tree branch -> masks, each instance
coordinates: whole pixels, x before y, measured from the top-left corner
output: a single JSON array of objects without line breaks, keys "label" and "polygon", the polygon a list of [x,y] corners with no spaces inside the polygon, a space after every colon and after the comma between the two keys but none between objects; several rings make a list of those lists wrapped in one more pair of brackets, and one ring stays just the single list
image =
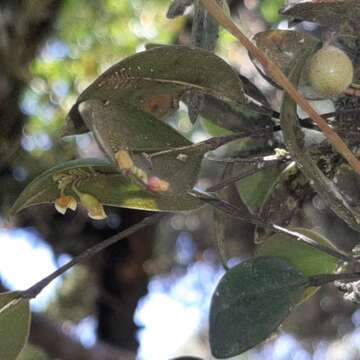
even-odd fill
[{"label": "tree branch", "polygon": [[131,235],[139,230],[144,227],[149,226],[157,222],[158,220],[166,215],[166,213],[159,213],[147,217],[141,221],[119,233],[91,247],[65,264],[49,275],[32,286],[26,290],[19,292],[19,297],[27,298],[31,299],[36,297],[42,290],[54,280],[70,269],[74,266],[88,259],[106,248],[127,237]]}]

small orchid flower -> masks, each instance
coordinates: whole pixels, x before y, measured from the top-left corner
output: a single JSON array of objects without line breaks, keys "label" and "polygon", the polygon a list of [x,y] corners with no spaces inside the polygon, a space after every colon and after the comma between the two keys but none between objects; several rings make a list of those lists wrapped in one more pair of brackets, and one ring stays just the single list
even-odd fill
[{"label": "small orchid flower", "polygon": [[62,214],[65,214],[68,208],[74,211],[75,211],[77,207],[77,202],[74,197],[67,195],[63,195],[61,196],[55,200],[55,207],[58,212]]},{"label": "small orchid flower", "polygon": [[88,210],[88,215],[91,219],[100,220],[105,219],[107,216],[102,205],[97,198],[92,195],[86,193],[82,193],[80,194],[79,195],[81,204]]}]

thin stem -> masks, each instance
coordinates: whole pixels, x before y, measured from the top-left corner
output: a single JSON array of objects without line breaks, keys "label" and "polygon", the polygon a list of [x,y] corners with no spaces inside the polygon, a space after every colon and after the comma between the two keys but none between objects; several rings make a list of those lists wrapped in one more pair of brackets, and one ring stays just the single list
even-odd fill
[{"label": "thin stem", "polygon": [[300,233],[295,231],[289,230],[278,225],[270,223],[267,223],[255,215],[248,213],[244,213],[244,210],[239,208],[232,203],[222,200],[215,194],[197,190],[193,190],[190,195],[207,203],[226,213],[235,218],[237,218],[243,221],[248,222],[261,227],[270,229],[277,232],[284,233],[312,247],[338,259],[346,262],[350,262],[354,260],[351,256],[346,255],[332,248],[323,245]]},{"label": "thin stem", "polygon": [[263,131],[243,130],[231,135],[220,136],[211,138],[201,142],[180,147],[177,147],[159,151],[153,153],[147,154],[147,158],[150,161],[155,157],[166,155],[174,153],[178,153],[180,151],[185,151],[193,149],[202,149],[207,152],[208,151],[213,150],[230,142],[246,137],[262,137],[270,131]]},{"label": "thin stem", "polygon": [[[360,113],[360,108],[358,107],[348,107],[350,108],[346,108],[332,112],[325,113],[320,115],[325,119],[328,119],[334,117],[342,115],[346,115]],[[298,118],[299,122],[302,127],[312,129],[319,130],[319,128],[312,122],[312,118],[311,117],[308,117],[304,118]],[[273,118],[279,119],[280,117],[280,113],[276,111],[273,111]],[[281,130],[281,126],[275,126],[273,131],[277,131]]]},{"label": "thin stem", "polygon": [[265,70],[272,78],[276,80],[298,105],[302,107],[309,115],[318,126],[331,143],[337,150],[348,162],[355,171],[360,175],[360,162],[351,151],[346,144],[341,138],[313,108],[305,98],[299,93],[295,87],[277,65],[270,61],[270,60],[262,50],[258,48],[246,37],[232,20],[225,14],[220,6],[213,0],[201,0],[203,4],[212,16],[225,28],[236,37],[249,52],[254,57],[261,63]]},{"label": "thin stem", "polygon": [[[224,213],[214,208],[214,217],[215,233],[217,244],[217,246],[222,264],[225,271],[229,270],[227,263],[227,258],[225,242],[226,228],[225,224],[226,218]],[[227,175],[232,173],[233,168],[234,164],[230,163],[227,163],[224,168],[221,179],[222,180],[227,177]]]},{"label": "thin stem", "polygon": [[360,272],[356,272],[352,273],[348,273],[330,274],[322,274],[310,277],[310,286],[316,286],[316,287],[320,286],[336,281],[343,280],[347,281],[354,280],[359,280],[360,278]]},{"label": "thin stem", "polygon": [[127,237],[131,235],[139,230],[143,228],[154,224],[163,217],[167,215],[166,213],[157,213],[157,214],[147,217],[138,223],[133,225],[121,232],[91,247],[83,252],[79,255],[75,257],[67,263],[56,270],[52,273],[35,284],[26,290],[20,292],[20,296],[23,298],[34,298],[48,285],[54,280],[70,269],[74,266],[88,259],[106,248]]},{"label": "thin stem", "polygon": [[276,166],[279,164],[280,160],[276,160],[278,161],[266,162],[259,163],[257,167],[253,168],[231,177],[229,177],[218,183],[212,186],[207,189],[208,192],[215,192],[228,186],[236,182],[245,178],[253,175],[265,169]]}]

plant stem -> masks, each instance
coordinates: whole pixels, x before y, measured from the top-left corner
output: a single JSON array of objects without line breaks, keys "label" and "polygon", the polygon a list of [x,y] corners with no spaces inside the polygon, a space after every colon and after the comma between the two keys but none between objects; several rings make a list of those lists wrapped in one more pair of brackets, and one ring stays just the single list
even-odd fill
[{"label": "plant stem", "polygon": [[215,194],[197,190],[193,190],[190,195],[207,203],[228,214],[233,217],[253,224],[265,228],[269,228],[274,231],[286,234],[316,249],[345,262],[350,262],[354,260],[352,257],[342,253],[330,247],[322,245],[301,233],[287,229],[281,226],[275,224],[267,223],[255,215],[248,213],[250,212],[244,213],[244,210],[239,208],[231,203],[221,199]]},{"label": "plant stem", "polygon": [[70,269],[74,266],[88,259],[106,248],[127,237],[131,235],[141,229],[148,226],[152,225],[166,215],[168,213],[159,213],[147,217],[138,223],[133,225],[121,232],[108,238],[105,240],[89,248],[83,252],[79,255],[75,257],[67,263],[56,270],[52,273],[35,284],[26,290],[18,292],[20,297],[29,299],[34,298],[48,285],[54,280]]},{"label": "plant stem", "polygon": [[258,130],[256,131],[247,130],[243,130],[230,135],[221,136],[215,137],[205,140],[201,142],[179,147],[176,147],[147,154],[147,159],[151,160],[156,157],[160,156],[167,155],[181,151],[186,151],[191,149],[206,152],[213,150],[230,142],[244,138],[249,137],[257,137],[261,138],[270,131],[266,129],[262,131]]},{"label": "plant stem", "polygon": [[[208,192],[215,192],[228,186],[238,181],[253,175],[265,169],[270,168],[276,166],[278,166],[281,160],[276,160],[278,161],[264,162],[259,162],[257,166],[246,171],[244,171],[239,174],[226,178],[218,183],[212,186],[207,189]],[[228,164],[232,164],[229,161]]]},{"label": "plant stem", "polygon": [[213,0],[200,0],[212,16],[225,28],[238,39],[243,46],[248,50],[250,54],[258,60],[264,68],[266,72],[276,80],[291,97],[309,115],[337,150],[348,162],[355,171],[360,175],[360,162],[351,151],[346,144],[341,138],[313,108],[309,103],[297,90],[277,65],[270,61],[270,60],[262,50],[258,48],[246,37],[232,20],[225,14],[220,6]]},{"label": "plant stem", "polygon": [[321,286],[335,281],[344,280],[349,280],[347,281],[354,280],[359,280],[360,278],[360,272],[355,272],[353,273],[349,273],[329,274],[323,274],[312,276],[310,278],[310,285],[313,286]]}]

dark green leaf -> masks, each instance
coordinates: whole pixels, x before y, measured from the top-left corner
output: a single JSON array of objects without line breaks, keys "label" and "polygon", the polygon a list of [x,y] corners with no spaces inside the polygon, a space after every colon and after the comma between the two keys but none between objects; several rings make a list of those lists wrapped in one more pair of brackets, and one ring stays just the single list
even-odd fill
[{"label": "dark green leaf", "polygon": [[158,120],[150,114],[149,114],[123,102],[119,102],[109,101],[105,103],[97,99],[84,101],[79,106],[79,110],[82,117],[88,127],[93,133],[98,143],[108,157],[114,159],[114,154],[121,149],[125,149],[138,152],[147,152],[165,150],[165,149],[189,145],[192,143],[165,123]]},{"label": "dark green leaf", "polygon": [[200,121],[201,124],[203,129],[212,137],[229,135],[234,133],[234,132],[220,126],[213,122],[203,118],[201,118]]},{"label": "dark green leaf", "polygon": [[169,7],[169,8],[166,15],[168,17],[166,18],[172,19],[176,17],[181,16],[183,15],[187,7],[191,6],[194,0],[173,0]]},{"label": "dark green leaf", "polygon": [[267,338],[281,323],[303,295],[304,291],[308,285],[309,279],[295,269],[282,259],[271,257],[259,257],[242,262],[228,271],[221,280],[214,293],[211,304],[210,315],[210,343],[212,354],[218,358],[225,358],[237,355],[251,348]]},{"label": "dark green leaf", "polygon": [[[291,236],[283,233],[277,233],[265,240],[263,244],[257,249],[257,256],[275,256],[285,260],[293,267],[307,276],[311,276],[326,273],[334,273],[337,267],[338,259],[326,253],[308,245],[303,242],[298,240]],[[322,245],[333,246],[326,238],[315,232],[305,228],[291,228],[289,229],[300,233],[306,236]],[[302,301],[306,300],[313,295],[314,295],[318,288],[308,288],[305,292]]]},{"label": "dark green leaf", "polygon": [[72,135],[88,131],[78,112],[78,104],[86,100],[93,99],[104,101],[125,101],[140,109],[152,112],[152,107],[148,107],[149,100],[156,96],[171,95],[177,98],[187,91],[192,90],[241,103],[245,103],[241,81],[233,69],[219,57],[205,50],[188,48],[183,46],[159,46],[143,52],[138,53],[121,61],[113,66],[103,74],[82,93],[70,113],[64,131],[64,135]]},{"label": "dark green leaf", "polygon": [[16,298],[18,293],[14,292],[0,293],[0,359],[13,360],[17,359],[17,358],[27,341],[29,335],[31,314],[30,311],[29,301],[21,298]]},{"label": "dark green leaf", "polygon": [[[287,226],[293,217],[295,211],[299,209],[305,198],[307,196],[313,192],[306,178],[298,169],[295,163],[293,162],[285,168],[282,172],[278,173],[277,178],[273,182],[264,197],[259,210],[259,216],[266,222],[283,226]],[[266,240],[269,236],[273,234],[273,230],[260,227],[256,227],[255,237],[256,243],[261,243]]]},{"label": "dark green leaf", "polygon": [[92,130],[96,140],[110,159],[115,161],[117,152],[124,149],[131,152],[133,161],[138,169],[142,170],[149,176],[155,176],[168,182],[170,186],[168,192],[179,195],[192,189],[198,178],[201,162],[205,153],[219,146],[215,139],[212,144],[208,143],[193,144],[168,125],[155,119],[152,115],[139,110],[127,104],[121,103],[114,104],[110,102],[105,104],[98,100],[89,100],[79,104],[79,109],[83,118],[88,126]]},{"label": "dark green leaf", "polygon": [[350,205],[359,209],[360,199],[360,178],[359,174],[354,171],[349,165],[344,163],[337,167],[333,180],[336,184],[339,190],[345,197],[349,202]]},{"label": "dark green leaf", "polygon": [[[311,276],[326,273],[331,273],[336,270],[338,259],[315,248],[308,245],[303,242],[298,240],[291,236],[283,233],[277,233],[264,241],[257,251],[257,256],[274,256],[279,257],[285,260],[300,272],[307,276]],[[319,234],[309,229],[303,228],[289,228],[292,230],[301,233],[322,245],[332,246],[328,240]]]},{"label": "dark green leaf", "polygon": [[344,46],[351,48],[356,48],[359,36],[360,26],[359,20],[360,12],[360,4],[358,0],[328,0],[326,1],[309,1],[290,5],[280,12],[281,14],[286,16],[292,20],[299,21],[297,20],[305,21],[316,22],[323,26],[330,27],[333,31],[336,30],[336,37]]},{"label": "dark green leaf", "polygon": [[[272,128],[274,124],[270,117],[274,116],[272,111],[264,107],[258,106],[253,103],[245,104],[240,104],[232,102],[226,102],[209,95],[204,95],[204,100],[201,108],[200,115],[206,119],[225,129],[232,131],[252,130],[255,135],[258,131],[258,129],[263,130]],[[188,104],[187,99],[183,100]]]},{"label": "dark green leaf", "polygon": [[58,186],[60,182],[53,180],[61,174],[70,176],[71,181],[65,188],[65,194],[72,196],[78,200],[78,197],[71,185],[75,183],[78,191],[95,196],[102,204],[112,206],[157,211],[186,211],[201,207],[202,203],[185,194],[178,196],[172,194],[164,195],[158,195],[144,190],[135,184],[130,184],[127,179],[112,165],[109,162],[97,159],[83,159],[68,162],[57,166],[45,172],[32,181],[23,191],[11,209],[11,213],[14,214],[30,206],[47,203],[53,203],[61,194]]},{"label": "dark green leaf", "polygon": [[[214,51],[219,34],[219,26],[217,22],[208,12],[203,6],[199,0],[196,0],[194,6],[194,13],[193,18],[191,38],[191,46],[206,49],[210,51]],[[219,4],[224,2],[222,0],[218,0]]]},{"label": "dark green leaf", "polygon": [[[242,199],[249,209],[253,212],[257,212],[260,208],[263,203],[266,196],[277,178],[282,170],[283,166],[276,166],[272,167],[266,168],[260,171],[255,174],[242,179],[236,183],[236,186],[240,195]],[[257,166],[256,164],[254,165],[242,165],[241,167],[241,171],[245,171],[251,168],[251,166]],[[237,166],[238,170],[240,166]]]},{"label": "dark green leaf", "polygon": [[358,0],[326,0],[328,1],[314,2],[309,1],[298,4],[291,4],[281,11],[282,14],[293,19],[317,22],[324,26],[334,26],[343,23],[351,24],[356,27],[359,27],[358,18],[360,14],[360,4]]},{"label": "dark green leaf", "polygon": [[265,52],[269,59],[281,68],[285,75],[288,75],[293,65],[294,61],[299,55],[303,54],[306,49],[313,49],[316,45],[320,46],[320,41],[308,34],[295,31],[285,30],[269,30],[262,32],[258,32],[254,37],[257,46]]}]

